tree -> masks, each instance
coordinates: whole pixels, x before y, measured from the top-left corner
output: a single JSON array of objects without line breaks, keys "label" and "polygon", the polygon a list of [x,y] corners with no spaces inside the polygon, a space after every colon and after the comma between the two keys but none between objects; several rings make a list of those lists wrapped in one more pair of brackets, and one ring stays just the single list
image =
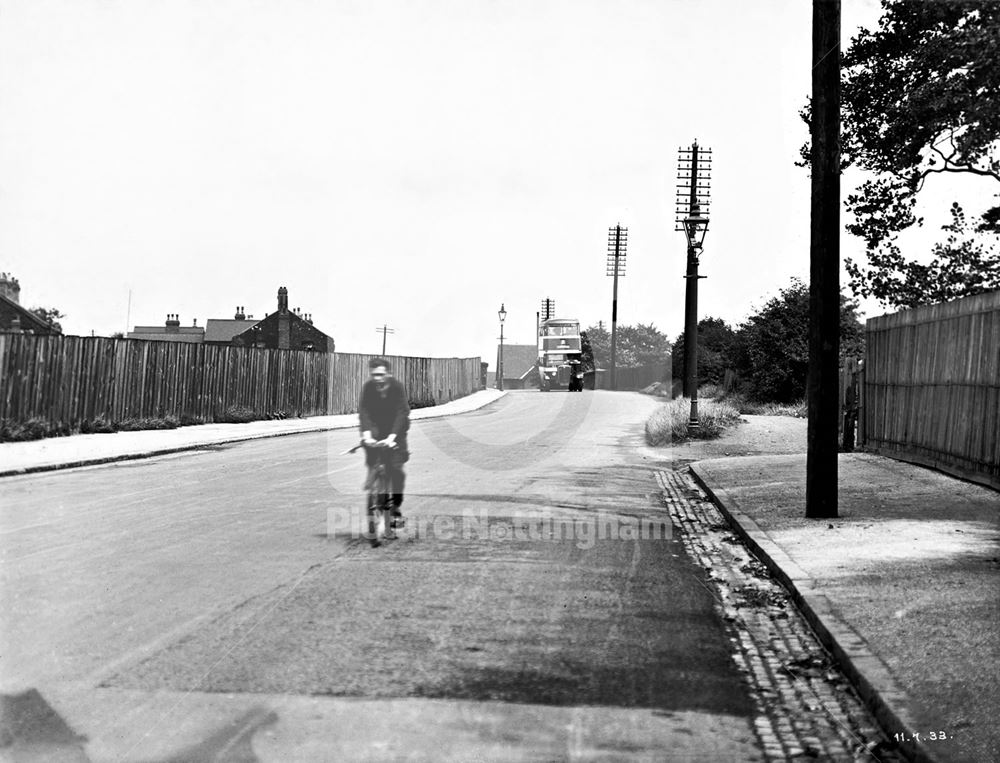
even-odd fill
[{"label": "tree", "polygon": [[[698,341],[697,375],[699,384],[722,384],[726,369],[732,367],[732,350],[735,334],[730,325],[720,318],[707,317],[700,320],[697,327]],[[685,337],[682,332],[674,342],[672,353],[672,374],[674,379],[682,379],[684,374],[685,344]]]},{"label": "tree", "polygon": [[864,270],[849,259],[846,264],[852,290],[858,296],[872,296],[886,304],[901,308],[907,308],[947,301],[1000,287],[1000,254],[968,235],[968,224],[963,210],[957,203],[951,207],[952,223],[942,228],[950,233],[945,242],[935,244],[932,250],[933,258],[927,265],[905,259],[896,243],[889,242],[877,252],[868,252],[869,268]]},{"label": "tree", "polygon": [[[798,279],[792,279],[790,284],[738,327],[732,346],[732,360],[744,386],[742,391],[754,400],[789,403],[802,399],[805,394],[808,360],[809,287]],[[856,304],[841,295],[841,357],[861,354],[863,349],[863,328],[856,314]]]},{"label": "tree", "polygon": [[47,324],[50,328],[59,333],[63,332],[59,320],[67,316],[55,308],[33,307],[29,311]]},{"label": "tree", "polygon": [[[670,343],[667,337],[652,324],[638,324],[634,326],[618,326],[616,336],[616,363],[619,368],[664,364],[670,361]],[[592,326],[585,329],[598,367],[606,369],[610,367],[611,347],[610,332],[603,328]]]},{"label": "tree", "polygon": [[[946,3],[882,0],[883,14],[875,31],[861,29],[842,58],[842,166],[856,165],[870,175],[847,200],[846,207],[855,219],[846,229],[865,240],[867,265],[846,261],[854,296],[873,297],[887,305],[909,306],[962,296],[1000,287],[1000,264],[990,248],[1000,230],[1000,205],[993,205],[980,214],[975,225],[966,224],[963,209],[954,204],[947,242],[934,247],[932,265],[920,266],[904,258],[895,242],[900,232],[924,223],[915,213],[916,201],[930,176],[985,177],[1000,183],[1000,56],[1000,3],[990,0],[958,0]],[[802,155],[808,161],[808,145]]]}]

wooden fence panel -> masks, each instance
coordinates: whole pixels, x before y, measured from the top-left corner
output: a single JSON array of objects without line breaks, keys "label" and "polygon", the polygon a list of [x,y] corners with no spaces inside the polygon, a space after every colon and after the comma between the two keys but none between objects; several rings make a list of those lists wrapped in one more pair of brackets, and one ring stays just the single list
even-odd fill
[{"label": "wooden fence panel", "polygon": [[866,330],[866,357],[863,388],[862,434],[865,447],[890,456],[931,466],[1000,489],[1000,290],[867,320]]},{"label": "wooden fence panel", "polygon": [[[368,377],[368,355],[202,345],[190,343],[88,337],[0,334],[0,419],[10,426],[38,418],[55,431],[69,431],[102,419],[114,425],[129,419],[175,417],[184,422],[221,420],[234,408],[248,409],[254,417],[327,415],[356,412],[362,384]],[[478,391],[479,358],[418,358],[391,356],[395,374],[406,385],[413,406],[438,404]]]}]

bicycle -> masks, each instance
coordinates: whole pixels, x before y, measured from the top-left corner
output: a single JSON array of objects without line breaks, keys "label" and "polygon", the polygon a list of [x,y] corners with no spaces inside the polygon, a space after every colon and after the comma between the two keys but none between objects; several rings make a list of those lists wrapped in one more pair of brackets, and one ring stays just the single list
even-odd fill
[{"label": "bicycle", "polygon": [[[393,527],[391,482],[387,462],[392,450],[390,446],[380,442],[370,447],[374,457],[374,462],[365,485],[367,490],[366,503],[366,516],[369,539],[373,547],[378,547],[386,540],[396,539],[396,534]],[[345,453],[352,453],[365,447],[363,443],[360,443]]]}]

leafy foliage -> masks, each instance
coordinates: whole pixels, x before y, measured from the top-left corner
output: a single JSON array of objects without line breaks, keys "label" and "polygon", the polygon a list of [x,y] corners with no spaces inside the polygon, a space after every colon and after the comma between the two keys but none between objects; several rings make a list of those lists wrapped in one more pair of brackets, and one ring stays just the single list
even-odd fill
[{"label": "leafy foliage", "polygon": [[[698,322],[697,332],[698,336],[698,345],[697,372],[699,385],[706,384],[721,385],[724,379],[726,369],[732,366],[731,356],[735,333],[728,323],[719,318],[707,317]],[[675,380],[683,380],[685,357],[685,337],[682,332],[674,342],[672,357],[672,373]]]},{"label": "leafy foliage", "polygon": [[29,311],[43,321],[51,328],[60,333],[63,331],[59,320],[67,316],[55,308],[33,307]]},{"label": "leafy foliage", "polygon": [[[616,363],[619,368],[644,366],[668,363],[670,358],[670,340],[652,324],[638,324],[634,326],[618,326],[616,337]],[[609,368],[611,360],[611,332],[601,327],[591,326],[584,330],[588,337],[596,364],[601,368]]]},{"label": "leafy foliage", "polygon": [[936,244],[932,251],[933,258],[927,265],[907,260],[894,243],[890,242],[882,248],[868,254],[869,266],[866,271],[849,259],[846,264],[852,290],[855,294],[865,297],[871,296],[886,304],[906,308],[946,301],[1000,287],[1000,257],[995,248],[988,248],[982,241],[968,235],[968,225],[963,210],[957,203],[951,207],[953,222],[942,229],[950,232],[945,242]]},{"label": "leafy foliage", "polygon": [[[782,290],[738,328],[732,347],[732,361],[742,380],[744,393],[753,400],[789,403],[804,398],[808,366],[809,287],[797,279],[793,279],[790,285]],[[841,355],[860,355],[863,349],[863,328],[856,314],[856,304],[841,296],[841,332],[840,341]]]},{"label": "leafy foliage", "polygon": [[[986,177],[1000,182],[1000,88],[1000,4],[992,0],[956,0],[952,2],[914,2],[910,0],[882,0],[883,14],[875,31],[861,29],[842,58],[842,165],[855,165],[871,175],[846,201],[854,220],[846,229],[866,241],[868,267],[847,261],[854,295],[875,297],[885,305],[908,306],[977,293],[1000,285],[995,262],[981,241],[1000,233],[1000,204],[988,208],[974,225],[967,225],[962,210],[953,205],[948,241],[933,248],[934,263],[923,267],[904,258],[894,241],[900,232],[924,222],[915,214],[916,201],[929,176],[942,174]],[[802,153],[808,163],[809,146]]]}]

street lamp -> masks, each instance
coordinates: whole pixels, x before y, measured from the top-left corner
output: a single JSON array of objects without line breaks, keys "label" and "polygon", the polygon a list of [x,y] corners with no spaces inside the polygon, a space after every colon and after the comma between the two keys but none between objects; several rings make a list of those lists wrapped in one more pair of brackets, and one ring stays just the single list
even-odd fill
[{"label": "street lamp", "polygon": [[500,348],[497,372],[497,389],[503,392],[503,327],[507,314],[507,313],[502,302],[498,315],[500,323]]},{"label": "street lamp", "polygon": [[685,360],[686,382],[689,392],[691,403],[690,417],[688,426],[689,432],[696,432],[700,427],[698,408],[698,385],[697,362],[698,349],[697,324],[697,280],[704,277],[698,275],[699,260],[709,221],[708,216],[701,216],[699,206],[697,202],[691,204],[691,211],[683,220],[683,228],[688,243],[687,254],[687,292],[685,325],[686,329],[685,340]]}]

